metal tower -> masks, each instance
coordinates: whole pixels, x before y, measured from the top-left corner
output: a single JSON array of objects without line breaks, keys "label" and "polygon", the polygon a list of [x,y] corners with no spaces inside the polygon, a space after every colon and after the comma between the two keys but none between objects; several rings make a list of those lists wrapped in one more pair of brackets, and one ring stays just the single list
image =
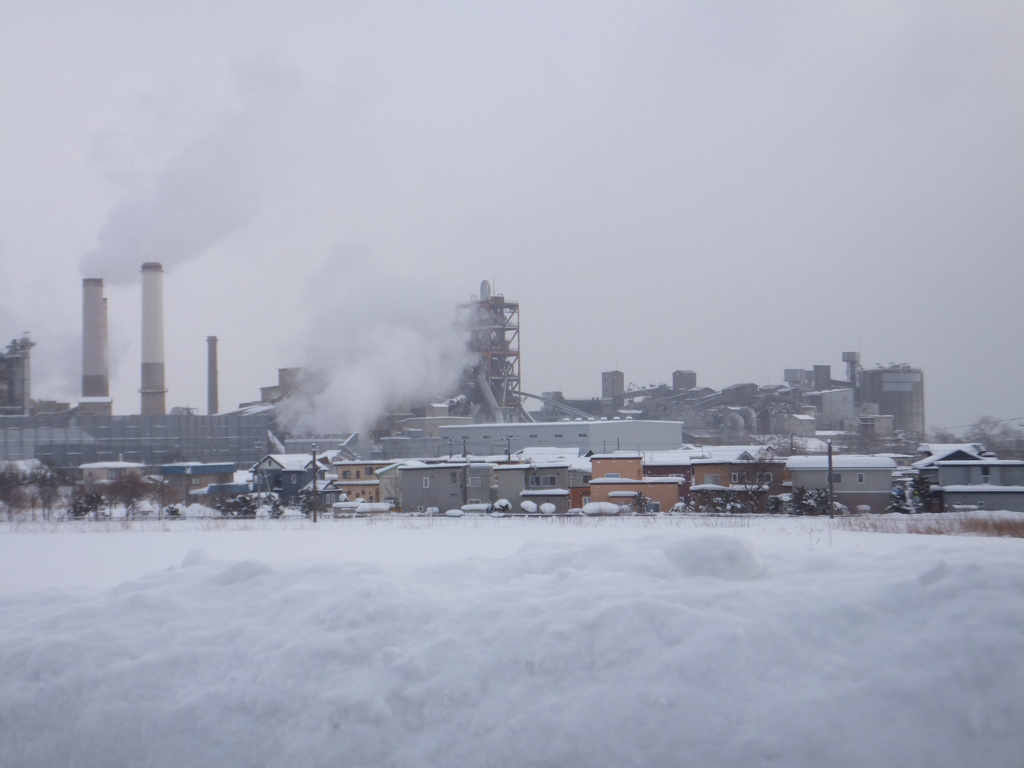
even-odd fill
[{"label": "metal tower", "polygon": [[501,294],[492,295],[489,282],[485,280],[481,284],[479,300],[467,306],[470,314],[466,319],[470,334],[469,347],[479,361],[467,371],[463,389],[495,422],[514,421],[532,421],[522,406],[519,341],[519,304],[505,300]]}]

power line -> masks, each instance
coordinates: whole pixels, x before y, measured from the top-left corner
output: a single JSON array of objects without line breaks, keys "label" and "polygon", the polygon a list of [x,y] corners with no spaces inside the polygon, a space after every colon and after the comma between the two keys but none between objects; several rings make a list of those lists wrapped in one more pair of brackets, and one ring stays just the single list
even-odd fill
[{"label": "power line", "polygon": [[[1024,416],[1023,416],[1004,419],[994,419],[985,421],[986,424],[996,424],[1019,421],[1024,421]],[[982,421],[980,419],[971,424],[955,426],[941,427],[937,429],[946,430],[966,429],[977,426]],[[934,427],[932,431],[936,431]]]}]

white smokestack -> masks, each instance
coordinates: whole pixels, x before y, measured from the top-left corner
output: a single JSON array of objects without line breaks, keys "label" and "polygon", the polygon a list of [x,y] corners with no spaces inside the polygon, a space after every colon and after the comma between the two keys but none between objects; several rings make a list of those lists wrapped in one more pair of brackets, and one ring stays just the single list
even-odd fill
[{"label": "white smokestack", "polygon": [[98,278],[84,278],[83,283],[82,359],[82,397],[109,397],[109,384],[107,364],[107,336],[106,301],[103,295],[103,280]]},{"label": "white smokestack", "polygon": [[166,414],[163,337],[163,269],[161,263],[147,262],[141,266],[142,280],[142,301],[141,388],[141,415],[162,415]]}]

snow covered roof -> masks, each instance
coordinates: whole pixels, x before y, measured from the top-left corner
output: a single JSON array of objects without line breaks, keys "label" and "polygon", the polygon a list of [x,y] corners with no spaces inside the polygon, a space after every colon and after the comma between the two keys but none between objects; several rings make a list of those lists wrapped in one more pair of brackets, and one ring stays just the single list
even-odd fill
[{"label": "snow covered roof", "polygon": [[146,465],[138,463],[119,461],[109,461],[105,462],[96,462],[79,465],[79,469],[107,469],[130,468],[142,468]]},{"label": "snow covered roof", "polygon": [[948,445],[926,457],[912,463],[911,467],[917,469],[927,468],[935,465],[940,462],[953,461],[955,456],[957,460],[978,461],[982,460],[981,451],[976,451],[972,449],[978,445],[976,443],[971,445]]},{"label": "snow covered roof", "polygon": [[953,485],[941,486],[944,492],[953,493],[1024,493],[1024,486],[1016,485],[1002,485],[980,484],[978,485]]},{"label": "snow covered roof", "polygon": [[[892,470],[896,469],[896,464],[891,458],[876,456],[850,455],[833,455],[832,460],[833,470],[844,469],[867,469]],[[786,463],[787,469],[804,469],[827,470],[829,462],[827,456],[790,456]]]},{"label": "snow covered roof", "polygon": [[579,457],[579,448],[570,448],[543,446],[529,446],[518,451],[512,455],[532,459],[542,459],[563,458],[567,459]]},{"label": "snow covered roof", "polygon": [[268,461],[278,465],[282,469],[288,471],[303,471],[312,461],[312,454],[268,454],[256,464],[258,466]]},{"label": "snow covered roof", "polygon": [[1024,465],[1024,461],[1020,460],[1006,459],[980,458],[976,460],[940,460],[935,462],[935,465],[942,467],[961,466],[977,467],[984,466],[1020,466]]},{"label": "snow covered roof", "polygon": [[643,485],[666,484],[679,484],[683,482],[683,478],[677,477],[645,477],[641,480],[637,480],[629,478],[616,478],[603,477],[599,478],[591,478],[590,485]]},{"label": "snow covered roof", "polygon": [[471,459],[470,461],[428,463],[424,462],[410,461],[401,463],[401,468],[405,470],[436,469],[463,469],[467,467],[476,468],[489,467],[493,469],[496,468],[494,464],[489,462],[476,461]]},{"label": "snow covered roof", "polygon": [[24,459],[4,461],[0,461],[0,469],[9,469],[23,473],[29,473],[35,470],[42,468],[43,464],[39,459],[33,458],[29,459]]},{"label": "snow covered roof", "polygon": [[923,443],[919,445],[917,450],[919,454],[923,454],[934,455],[942,453],[947,453],[959,450],[979,455],[985,452],[984,444],[975,442],[973,443],[954,443],[950,444],[942,443]]}]

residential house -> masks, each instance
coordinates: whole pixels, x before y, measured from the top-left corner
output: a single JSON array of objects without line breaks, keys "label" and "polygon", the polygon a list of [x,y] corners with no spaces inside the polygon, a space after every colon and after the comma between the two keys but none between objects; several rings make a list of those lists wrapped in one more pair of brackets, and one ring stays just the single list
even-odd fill
[{"label": "residential house", "polygon": [[938,483],[942,498],[942,508],[946,511],[952,511],[958,508],[973,507],[981,509],[1019,511],[1024,513],[1024,460],[1001,460],[993,458],[981,458],[974,460],[948,461],[937,461]]},{"label": "residential house", "polygon": [[[893,485],[893,474],[897,464],[890,458],[881,456],[835,455],[832,459],[832,478],[833,500],[844,505],[850,512],[883,512],[890,504]],[[829,488],[828,468],[830,459],[826,456],[790,456],[785,464],[790,474],[791,487],[795,489],[801,487],[811,490]]]},{"label": "residential house", "polygon": [[108,461],[83,464],[79,466],[82,481],[87,485],[99,485],[112,483],[130,476],[141,477],[145,465],[138,463],[119,461]]},{"label": "residential house", "polygon": [[648,500],[645,512],[668,512],[679,502],[682,479],[677,477],[659,477],[643,476],[643,456],[639,453],[615,452],[617,453],[591,456],[592,473],[590,483],[590,496],[587,502],[609,502],[621,505],[631,505],[640,494]]},{"label": "residential house", "polygon": [[335,486],[340,494],[344,494],[347,500],[353,501],[360,499],[370,503],[378,503],[382,501],[381,494],[381,483],[376,474],[377,470],[382,469],[389,466],[389,462],[356,460],[334,461],[333,467],[336,473]]},{"label": "residential house", "polygon": [[159,473],[163,482],[162,503],[167,504],[188,503],[190,494],[213,485],[233,485],[236,466],[232,463],[213,463],[183,462],[160,466]]},{"label": "residential house", "polygon": [[768,511],[768,499],[785,491],[786,472],[784,459],[780,458],[771,446],[751,445],[734,445],[730,446],[711,446],[692,450],[690,458],[690,485],[684,490],[683,500],[703,509],[726,509],[761,513]]},{"label": "residential house", "polygon": [[300,491],[322,468],[314,474],[312,454],[268,454],[251,468],[257,492],[276,492],[282,500],[293,501],[298,495]]},{"label": "residential house", "polygon": [[573,490],[588,487],[590,462],[586,459],[503,464],[494,467],[495,489],[495,499],[507,499],[515,512],[522,510],[522,503],[527,501],[539,507],[544,504],[552,504],[557,514],[567,513],[572,506]]},{"label": "residential house", "polygon": [[[430,508],[435,508],[442,512],[470,504],[488,504],[492,503],[493,464],[473,460],[433,463],[411,460],[398,464],[401,507],[406,512],[425,511]],[[385,469],[385,475],[389,475],[390,467]]]}]

